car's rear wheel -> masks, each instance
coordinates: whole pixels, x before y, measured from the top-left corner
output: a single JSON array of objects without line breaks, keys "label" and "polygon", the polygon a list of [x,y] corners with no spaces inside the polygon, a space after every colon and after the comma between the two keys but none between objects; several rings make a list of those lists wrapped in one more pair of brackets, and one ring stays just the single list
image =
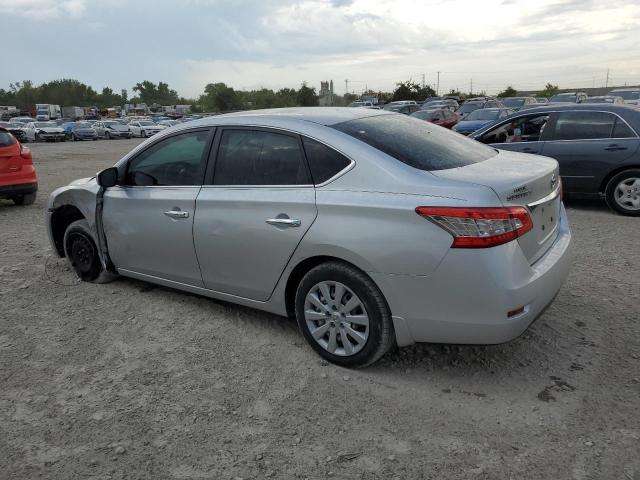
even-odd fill
[{"label": "car's rear wheel", "polygon": [[328,262],[312,269],[302,279],[297,289],[295,301],[295,311],[298,324],[306,340],[322,357],[331,362],[346,367],[362,367],[372,364],[384,355],[392,345],[394,338],[391,316],[388,306],[381,292],[371,279],[362,272],[342,262]]},{"label": "car's rear wheel", "polygon": [[22,206],[30,205],[34,203],[36,198],[36,193],[29,193],[31,194],[26,194],[17,196],[12,198],[13,202],[17,205]]},{"label": "car's rear wheel", "polygon": [[608,183],[605,192],[605,196],[608,206],[615,211],[621,214],[631,216],[640,216],[640,169],[630,169],[621,172],[612,177]]},{"label": "car's rear wheel", "polygon": [[104,270],[99,257],[97,245],[93,238],[90,228],[85,219],[75,221],[68,226],[65,232],[63,243],[66,257],[69,259],[72,267],[80,279],[87,282],[102,283],[113,280],[116,276]]},{"label": "car's rear wheel", "polygon": [[105,138],[106,140],[110,140],[111,138],[111,136],[109,132],[107,130],[105,133]]}]

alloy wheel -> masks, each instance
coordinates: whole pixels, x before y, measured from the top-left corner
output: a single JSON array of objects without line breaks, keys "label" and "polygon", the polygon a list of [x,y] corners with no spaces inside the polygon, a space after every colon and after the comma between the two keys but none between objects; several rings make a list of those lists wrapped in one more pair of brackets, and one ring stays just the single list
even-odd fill
[{"label": "alloy wheel", "polygon": [[340,356],[350,356],[356,354],[366,345],[369,335],[369,318],[363,303],[357,295],[348,287],[340,282],[330,281],[322,281],[313,286],[306,295],[304,305],[304,316],[309,332],[316,342],[325,350],[332,354]]},{"label": "alloy wheel", "polygon": [[636,177],[628,177],[619,182],[616,186],[614,192],[614,198],[617,204],[624,209],[636,211],[640,210],[640,178]]}]

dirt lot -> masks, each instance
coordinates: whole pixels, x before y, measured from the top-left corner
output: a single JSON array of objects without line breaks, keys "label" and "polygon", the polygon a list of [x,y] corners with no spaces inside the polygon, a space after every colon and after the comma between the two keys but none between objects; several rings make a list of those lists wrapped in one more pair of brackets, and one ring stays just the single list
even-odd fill
[{"label": "dirt lot", "polygon": [[0,478],[95,479],[277,478],[490,479],[640,479],[640,220],[613,215],[601,203],[569,203],[569,215],[575,238],[575,259],[571,275],[554,304],[523,337],[507,345],[485,347],[422,345],[394,351],[372,368],[354,372],[323,363],[304,342],[293,321],[124,278],[103,286],[78,282],[65,263],[51,254],[43,224],[45,199],[54,188],[108,167],[139,140],[97,142],[32,145],[41,183],[37,204],[22,208],[0,200]]}]

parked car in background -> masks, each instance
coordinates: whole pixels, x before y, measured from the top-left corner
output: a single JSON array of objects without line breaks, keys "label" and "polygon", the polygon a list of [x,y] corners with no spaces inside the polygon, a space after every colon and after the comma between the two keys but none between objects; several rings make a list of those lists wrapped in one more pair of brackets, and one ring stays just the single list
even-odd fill
[{"label": "parked car in background", "polygon": [[392,102],[392,103],[385,105],[383,109],[387,111],[409,115],[419,110],[420,110],[420,106],[415,103]]},{"label": "parked car in background", "polygon": [[160,121],[159,124],[160,125],[167,128],[177,125],[179,125],[181,122],[177,120],[162,120],[164,121]]},{"label": "parked car in background", "polygon": [[[115,120],[106,120],[104,121],[98,121],[92,124],[93,130],[94,128],[98,136],[98,137],[107,139],[122,138],[131,138],[133,135],[132,129],[127,125]],[[154,122],[148,122],[153,124],[155,126]]]},{"label": "parked car in background", "polygon": [[493,99],[481,99],[479,100],[474,99],[470,100],[467,100],[457,111],[463,119],[469,114],[474,111],[479,109],[490,108],[505,108],[503,104],[499,100]]},{"label": "parked car in background", "polygon": [[24,143],[28,141],[25,131],[23,129],[23,124],[18,122],[8,121],[10,122],[0,122],[0,127],[4,128],[12,134],[20,143]]},{"label": "parked car in background", "polygon": [[53,121],[47,122],[28,122],[24,123],[22,128],[28,141],[38,142],[41,141],[65,141],[66,137],[64,129],[60,127]]},{"label": "parked car in background", "polygon": [[[501,149],[547,156],[554,158],[559,162],[561,176],[565,193],[583,196],[604,197],[610,208],[619,213],[634,216],[640,215],[640,117],[640,110],[619,105],[601,104],[595,105],[582,104],[578,105],[551,105],[518,112],[473,134],[474,139]],[[531,157],[535,162],[537,157]]]},{"label": "parked car in background", "polygon": [[459,122],[460,115],[445,107],[443,108],[436,108],[428,110],[420,110],[413,113],[409,116],[433,123],[442,127],[450,129]]},{"label": "parked car in background", "polygon": [[544,103],[549,103],[549,98],[545,97],[543,97],[537,96],[539,97],[535,97],[536,102],[539,103],[546,104]]},{"label": "parked car in background", "polygon": [[513,110],[506,108],[485,108],[483,109],[477,109],[470,113],[463,119],[457,123],[453,130],[464,135],[468,135],[488,124],[505,117],[513,112]]},{"label": "parked car in background", "polygon": [[69,136],[73,141],[90,140],[98,140],[98,135],[96,131],[89,122],[75,122],[71,128],[71,132]]},{"label": "parked car in background", "polygon": [[166,127],[156,124],[150,120],[144,120],[142,121],[133,121],[129,122],[128,126],[133,136],[142,137],[149,137],[158,133]]},{"label": "parked car in background", "polygon": [[618,96],[607,95],[603,96],[598,96],[588,97],[585,103],[603,103],[620,105],[624,105],[625,103],[622,97]]},{"label": "parked car in background", "polygon": [[634,87],[632,88],[627,88],[615,89],[607,93],[609,95],[622,97],[625,103],[631,105],[640,105],[640,87]]},{"label": "parked car in background", "polygon": [[373,103],[369,101],[354,101],[348,106],[353,108],[356,107],[373,107]]},{"label": "parked car in background", "polygon": [[38,186],[35,168],[33,164],[31,150],[24,146],[8,131],[0,126],[0,198],[9,199],[13,201],[16,205],[29,205],[35,202]]},{"label": "parked car in background", "polygon": [[11,119],[11,122],[17,123],[21,123],[34,122],[35,120],[34,118],[25,116],[18,116],[20,117],[15,117]]},{"label": "parked car in background", "polygon": [[[296,318],[305,340],[325,359],[348,368],[369,365],[379,359],[394,343],[401,346],[423,341],[468,344],[502,343],[521,335],[553,300],[569,272],[572,237],[561,201],[557,161],[493,149],[424,121],[379,110],[317,107],[265,110],[218,116],[160,133],[93,178],[82,179],[52,192],[45,209],[47,230],[55,253],[66,257],[82,281],[99,281],[115,273]],[[525,186],[529,195],[516,195]]]},{"label": "parked car in background", "polygon": [[501,102],[505,107],[516,111],[525,106],[530,105],[537,105],[538,103],[534,97],[528,96],[519,96],[515,97],[507,97],[501,98]]},{"label": "parked car in background", "polygon": [[452,111],[456,111],[460,106],[456,100],[450,99],[443,99],[441,100],[435,100],[423,103],[421,109],[427,110],[428,109],[438,108],[445,107]]},{"label": "parked car in background", "polygon": [[562,93],[552,96],[549,100],[550,103],[568,103],[566,102],[575,103],[582,103],[587,101],[588,95],[583,92],[569,92],[565,93]]}]

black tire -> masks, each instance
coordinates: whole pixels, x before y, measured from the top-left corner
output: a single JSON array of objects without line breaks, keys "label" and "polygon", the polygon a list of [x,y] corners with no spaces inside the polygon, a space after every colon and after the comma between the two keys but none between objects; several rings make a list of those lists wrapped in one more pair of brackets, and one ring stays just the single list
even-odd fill
[{"label": "black tire", "polygon": [[105,283],[116,278],[116,275],[106,271],[102,267],[98,253],[98,249],[89,226],[86,220],[82,219],[73,222],[66,229],[63,242],[65,254],[74,270],[80,279],[87,282],[100,283]]},{"label": "black tire", "polygon": [[18,196],[12,198],[14,204],[21,206],[25,206],[30,205],[34,203],[36,198],[36,193],[29,193],[31,194],[26,194]]},{"label": "black tire", "polygon": [[[337,261],[331,261],[320,265],[312,269],[303,277],[298,286],[295,299],[295,313],[300,330],[307,341],[316,352],[326,360],[338,365],[349,368],[356,368],[368,366],[380,359],[391,347],[395,340],[390,310],[382,293],[372,280],[363,272],[345,263]],[[305,301],[307,295],[314,286],[323,281],[340,282],[351,290],[362,301],[369,319],[369,334],[364,347],[352,355],[335,355],[324,348],[315,340],[311,334],[304,315]]]},{"label": "black tire", "polygon": [[40,135],[37,132],[34,136],[34,142],[37,143],[41,141]]},{"label": "black tire", "polygon": [[[627,179],[636,178],[640,179],[640,169],[629,169],[618,173],[611,178],[607,184],[605,191],[605,199],[608,206],[614,211],[620,214],[628,216],[640,216],[640,209],[626,208],[616,200],[616,190],[618,185]],[[630,192],[630,196],[635,194],[636,198],[640,197],[640,191],[636,191],[634,192]]]},{"label": "black tire", "polygon": [[109,132],[107,130],[105,133],[105,138],[106,140],[110,140],[111,138],[111,136]]}]

